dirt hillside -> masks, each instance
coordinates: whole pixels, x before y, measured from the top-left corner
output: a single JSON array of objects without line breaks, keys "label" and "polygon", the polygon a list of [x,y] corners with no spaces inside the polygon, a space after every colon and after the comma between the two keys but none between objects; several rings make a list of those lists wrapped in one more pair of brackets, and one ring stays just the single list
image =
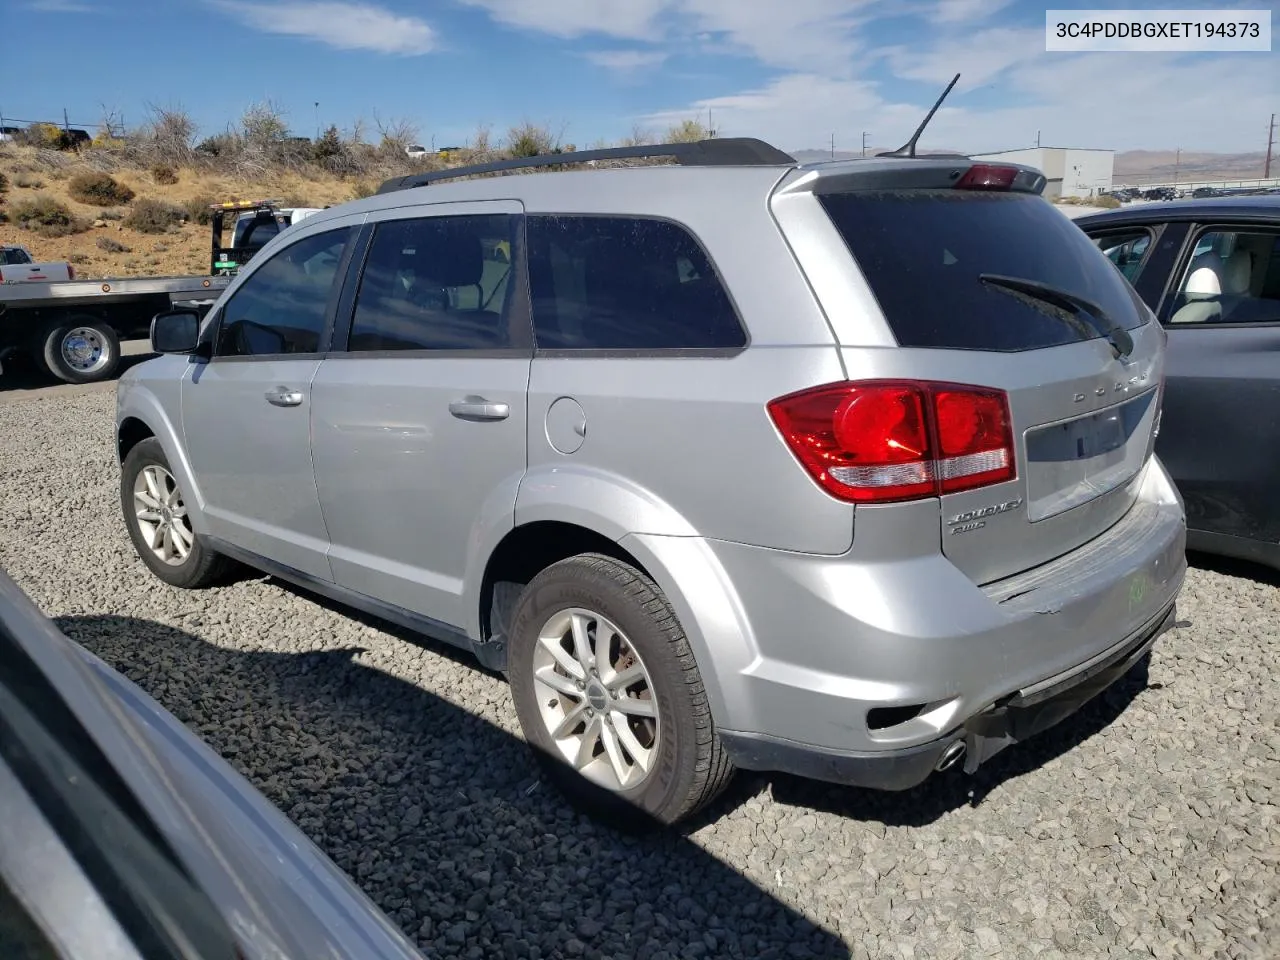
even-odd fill
[{"label": "dirt hillside", "polygon": [[[109,208],[77,202],[68,193],[69,181],[78,173],[93,169],[84,160],[6,144],[0,151],[0,173],[8,179],[8,191],[0,200],[0,213],[9,212],[9,222],[0,222],[0,243],[25,245],[37,260],[71,260],[80,276],[90,277],[200,274],[207,273],[211,228],[188,220],[161,234],[142,233],[121,224],[130,207],[149,197],[180,206],[196,201],[270,198],[284,201],[286,206],[326,206],[353,199],[356,183],[317,172],[311,177],[296,173],[272,173],[252,182],[185,168],[176,169],[177,183],[161,184],[150,171],[130,169],[112,171],[112,176],[136,194],[131,202]],[[44,196],[57,201],[90,226],[86,231],[58,237],[48,237],[21,227],[12,215],[16,205]]]}]

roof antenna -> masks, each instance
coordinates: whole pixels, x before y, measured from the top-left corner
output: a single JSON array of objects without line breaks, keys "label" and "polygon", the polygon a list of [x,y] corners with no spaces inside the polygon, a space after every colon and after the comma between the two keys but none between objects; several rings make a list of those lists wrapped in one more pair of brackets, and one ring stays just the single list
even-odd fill
[{"label": "roof antenna", "polygon": [[917,143],[927,125],[960,78],[961,74],[957,73],[933,106],[907,143],[896,150],[877,154],[880,157],[906,157],[915,158]]}]

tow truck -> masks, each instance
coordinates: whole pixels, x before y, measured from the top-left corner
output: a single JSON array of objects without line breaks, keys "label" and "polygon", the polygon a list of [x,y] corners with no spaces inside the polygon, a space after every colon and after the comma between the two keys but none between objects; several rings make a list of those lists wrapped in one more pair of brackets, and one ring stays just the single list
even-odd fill
[{"label": "tow truck", "polygon": [[70,383],[87,383],[110,379],[120,366],[120,340],[147,339],[153,315],[182,306],[205,314],[243,265],[265,244],[252,242],[254,230],[233,231],[232,246],[222,245],[227,216],[248,214],[251,224],[272,223],[271,236],[288,225],[275,199],[212,203],[210,268],[208,275],[58,280],[0,280],[0,375],[6,363],[23,356],[32,360],[49,375]]}]

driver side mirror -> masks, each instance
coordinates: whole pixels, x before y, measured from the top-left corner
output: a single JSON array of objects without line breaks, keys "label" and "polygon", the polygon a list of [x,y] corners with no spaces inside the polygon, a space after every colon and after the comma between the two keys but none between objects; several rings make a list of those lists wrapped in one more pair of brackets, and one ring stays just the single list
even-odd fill
[{"label": "driver side mirror", "polygon": [[157,353],[168,354],[190,354],[196,351],[198,345],[200,317],[198,311],[186,309],[176,309],[157,314],[152,321],[150,335],[152,349]]}]

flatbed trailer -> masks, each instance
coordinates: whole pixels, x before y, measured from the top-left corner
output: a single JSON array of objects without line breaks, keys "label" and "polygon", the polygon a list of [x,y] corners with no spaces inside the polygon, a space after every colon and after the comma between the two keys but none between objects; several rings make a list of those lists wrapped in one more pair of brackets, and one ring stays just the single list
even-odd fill
[{"label": "flatbed trailer", "polygon": [[230,276],[191,276],[87,279],[0,283],[0,374],[6,361],[25,355],[57,378],[73,383],[88,383],[113,377],[121,359],[120,341],[149,337],[152,316],[176,306],[194,307],[204,314],[234,277]]}]

